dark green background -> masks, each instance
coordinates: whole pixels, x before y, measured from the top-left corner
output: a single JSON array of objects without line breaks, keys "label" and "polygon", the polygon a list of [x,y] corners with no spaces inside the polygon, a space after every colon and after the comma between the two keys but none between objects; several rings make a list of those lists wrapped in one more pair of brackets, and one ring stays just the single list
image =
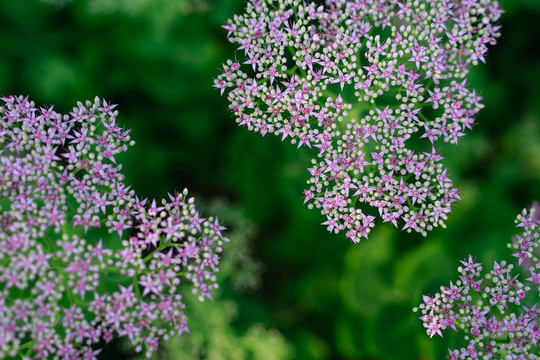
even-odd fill
[{"label": "dark green background", "polygon": [[440,359],[458,338],[450,334],[430,341],[412,310],[420,301],[422,293],[436,293],[440,285],[456,278],[457,261],[471,254],[488,263],[510,255],[504,246],[514,232],[514,216],[540,196],[540,0],[503,0],[502,35],[497,45],[490,49],[486,65],[480,65],[470,73],[470,84],[484,96],[485,109],[478,114],[476,127],[457,146],[439,144],[455,185],[461,188],[463,200],[457,203],[445,229],[437,229],[424,238],[381,225],[362,243],[354,245],[341,236],[329,234],[321,225],[322,215],[303,206],[301,193],[307,177],[307,154],[273,136],[262,137],[237,126],[227,110],[227,103],[212,86],[222,62],[234,56],[234,48],[228,43],[221,25],[236,13],[243,12],[244,0],[212,0],[193,11],[172,12],[161,7],[165,2],[159,1],[140,12],[88,13],[88,0],[61,7],[28,0],[0,0],[0,94],[28,94],[39,105],[55,104],[56,111],[68,112],[77,100],[92,99],[97,95],[119,105],[119,122],[133,129],[132,136],[138,144],[122,157],[127,181],[143,196],[160,198],[172,191],[185,188],[205,199],[222,197],[240,205],[259,230],[253,245],[257,257],[266,265],[261,289],[249,295],[227,294],[239,304],[239,319],[234,325],[240,332],[253,322],[261,322],[280,331],[295,350],[297,359]]}]

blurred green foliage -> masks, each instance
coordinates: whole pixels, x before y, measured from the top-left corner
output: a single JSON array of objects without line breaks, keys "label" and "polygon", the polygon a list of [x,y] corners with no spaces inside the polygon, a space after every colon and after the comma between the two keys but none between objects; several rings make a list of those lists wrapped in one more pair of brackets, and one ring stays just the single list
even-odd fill
[{"label": "blurred green foliage", "polygon": [[[480,112],[475,129],[457,145],[439,145],[455,184],[460,187],[463,200],[457,203],[445,229],[436,229],[425,238],[380,225],[367,241],[355,245],[324,230],[321,215],[302,206],[301,193],[307,176],[308,157],[294,146],[269,136],[262,138],[236,126],[223,97],[211,86],[222,62],[235,56],[220,25],[244,8],[244,0],[206,0],[203,7],[186,0],[166,1],[125,1],[73,0],[51,5],[52,0],[0,1],[0,93],[5,94],[28,94],[39,104],[57,104],[57,110],[66,112],[78,101],[98,95],[119,105],[119,120],[132,129],[137,145],[121,158],[128,183],[148,197],[163,197],[168,192],[186,187],[203,198],[224,197],[243,206],[246,217],[260,229],[252,239],[253,255],[265,265],[259,289],[248,294],[223,286],[221,301],[203,304],[191,321],[192,332],[210,326],[223,335],[213,349],[223,347],[223,353],[207,353],[207,359],[234,358],[230,344],[238,344],[258,359],[441,359],[457,339],[449,331],[444,338],[429,340],[412,308],[418,304],[423,293],[433,293],[456,276],[457,262],[471,253],[487,264],[510,254],[504,246],[512,235],[516,213],[540,197],[540,37],[540,0],[506,0],[500,42],[490,50],[487,62],[471,72],[470,84],[484,96],[485,109]],[[187,354],[200,342],[180,339],[178,354]],[[273,328],[281,333],[293,350],[273,353],[288,348]],[[93,5],[101,3],[109,6],[100,10]],[[283,346],[272,345],[276,338]]]}]

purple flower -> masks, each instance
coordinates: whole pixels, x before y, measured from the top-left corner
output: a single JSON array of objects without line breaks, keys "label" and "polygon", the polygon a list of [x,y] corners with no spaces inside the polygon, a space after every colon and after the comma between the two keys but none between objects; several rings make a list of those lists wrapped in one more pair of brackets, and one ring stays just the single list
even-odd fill
[{"label": "purple flower", "polygon": [[[422,312],[421,319],[428,335],[432,337],[436,335],[443,336],[442,332],[449,327],[457,332],[456,323],[465,333],[465,339],[468,343],[466,348],[449,350],[449,359],[491,358],[536,359],[539,352],[540,328],[538,302],[540,290],[540,268],[538,248],[540,244],[540,222],[534,206],[529,210],[524,210],[517,218],[516,223],[518,227],[525,227],[523,233],[517,236],[508,246],[514,249],[528,250],[522,256],[514,254],[517,265],[508,263],[504,260],[495,263],[487,273],[482,274],[482,263],[476,263],[470,255],[468,260],[461,261],[462,266],[458,268],[460,275],[455,285],[451,282],[449,287],[441,286],[441,293],[437,293],[433,298],[424,295],[422,304],[413,310]],[[521,268],[521,274],[512,272]]]},{"label": "purple flower", "polygon": [[101,340],[109,342],[115,337],[127,337],[137,351],[145,350],[148,356],[156,349],[161,338],[178,335],[188,330],[180,286],[181,281],[190,284],[201,301],[211,297],[211,291],[215,288],[221,247],[227,240],[220,232],[225,229],[215,217],[202,218],[186,190],[161,202],[140,200],[133,189],[123,183],[124,177],[113,156],[124,151],[132,144],[128,132],[116,125],[116,106],[96,98],[94,102],[79,103],[68,116],[57,113],[51,108],[36,109],[33,102],[23,97],[1,97],[0,116],[0,293],[0,357],[46,358],[50,357],[95,359],[100,350],[95,348]]},{"label": "purple flower", "polygon": [[[249,0],[245,14],[233,18],[225,27],[229,41],[238,46],[237,60],[227,60],[214,86],[227,96],[238,124],[263,135],[273,133],[296,144],[314,149],[306,197],[309,208],[318,208],[327,219],[323,223],[331,231],[342,232],[355,243],[368,235],[375,223],[367,217],[378,213],[378,218],[395,226],[425,235],[436,226],[443,226],[453,202],[461,198],[441,163],[442,157],[435,150],[436,141],[456,143],[474,123],[474,117],[482,107],[476,92],[467,88],[466,77],[470,67],[484,60],[488,44],[494,44],[500,28],[495,25],[502,12],[496,0],[438,0],[423,2],[388,0],[365,0],[361,1],[327,0],[324,5],[294,0]],[[427,153],[416,150],[422,141],[433,149]]]}]

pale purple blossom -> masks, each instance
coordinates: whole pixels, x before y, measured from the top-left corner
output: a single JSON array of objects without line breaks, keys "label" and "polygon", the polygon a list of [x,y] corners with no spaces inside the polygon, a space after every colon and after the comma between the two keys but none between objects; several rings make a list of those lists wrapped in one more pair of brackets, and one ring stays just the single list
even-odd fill
[{"label": "pale purple blossom", "polygon": [[36,108],[33,102],[24,97],[1,97],[0,112],[0,267],[0,358],[19,356],[25,358],[95,359],[102,339],[106,344],[116,337],[126,337],[137,351],[145,351],[148,356],[157,349],[160,339],[179,335],[188,330],[181,293],[188,287],[202,300],[210,297],[216,283],[221,247],[226,240],[220,232],[225,229],[215,217],[201,217],[186,189],[161,202],[141,200],[130,187],[125,185],[121,167],[112,156],[126,151],[132,143],[128,132],[117,124],[115,106],[96,98],[94,102],[79,103],[68,115],[62,115],[49,108]]},{"label": "pale purple blossom", "polygon": [[[227,60],[214,85],[222,94],[226,93],[237,123],[263,135],[272,133],[295,144],[314,150],[305,199],[309,207],[316,207],[327,219],[323,223],[330,231],[343,232],[354,242],[366,237],[374,225],[374,215],[384,222],[425,235],[436,226],[443,226],[454,202],[461,198],[436,150],[436,143],[440,141],[455,143],[473,126],[476,113],[481,109],[480,96],[468,88],[466,76],[470,67],[484,60],[488,45],[494,44],[500,28],[496,24],[502,12],[496,0],[435,0],[431,1],[389,0],[328,0],[318,3],[296,0],[248,0],[246,13],[235,16],[225,27],[229,41],[238,46],[235,60]],[[419,151],[422,142],[431,148],[430,152]]]},{"label": "pale purple blossom", "polygon": [[449,328],[463,331],[467,347],[449,350],[449,359],[539,359],[540,328],[538,303],[540,292],[540,251],[540,221],[534,207],[529,210],[525,210],[517,217],[516,225],[524,231],[508,244],[508,248],[521,251],[513,254],[512,261],[495,261],[492,267],[484,269],[482,264],[478,262],[471,256],[466,260],[461,261],[459,280],[450,283],[450,287],[441,286],[441,292],[432,297],[424,295],[422,304],[413,310],[422,312],[421,319],[428,335],[432,337],[436,335],[443,336],[443,331]]}]

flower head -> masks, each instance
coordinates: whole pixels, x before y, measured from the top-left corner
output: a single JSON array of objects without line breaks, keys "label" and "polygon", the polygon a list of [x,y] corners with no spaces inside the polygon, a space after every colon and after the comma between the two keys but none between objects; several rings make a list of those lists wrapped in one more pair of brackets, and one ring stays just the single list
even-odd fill
[{"label": "flower head", "polygon": [[54,356],[65,358],[96,358],[98,342],[109,342],[115,337],[127,337],[138,352],[145,348],[148,355],[155,350],[160,338],[181,334],[188,330],[179,284],[187,279],[200,300],[209,299],[214,288],[222,243],[228,240],[220,234],[224,228],[215,217],[202,218],[186,190],[161,202],[140,200],[133,189],[125,185],[120,166],[112,156],[125,151],[132,142],[128,132],[117,125],[115,106],[96,98],[94,102],[79,103],[69,115],[62,115],[49,108],[36,108],[34,102],[22,97],[1,97],[0,116],[0,284],[0,357],[11,357],[22,351],[36,359]]},{"label": "flower head", "polygon": [[[432,337],[436,335],[443,336],[442,332],[449,327],[457,332],[456,323],[466,333],[465,340],[469,341],[466,348],[450,350],[450,359],[490,358],[519,358],[536,359],[539,352],[540,328],[538,303],[540,290],[540,267],[538,249],[540,245],[540,222],[534,207],[530,210],[524,210],[518,217],[516,223],[519,228],[526,222],[528,227],[507,246],[521,252],[513,255],[516,264],[508,263],[504,260],[495,263],[488,272],[482,274],[482,264],[474,261],[470,255],[467,261],[462,261],[458,270],[460,274],[455,286],[451,281],[450,287],[441,286],[441,293],[437,293],[433,298],[424,295],[422,303],[419,308],[422,314],[421,319],[428,335]],[[521,269],[521,274],[513,271]]]},{"label": "flower head", "polygon": [[249,0],[245,14],[233,18],[225,27],[229,41],[238,46],[238,60],[227,60],[214,86],[227,96],[238,124],[263,135],[273,133],[294,143],[315,150],[306,199],[310,207],[317,207],[327,219],[324,223],[332,231],[344,231],[354,243],[367,236],[374,224],[369,216],[377,213],[380,219],[407,230],[424,234],[443,223],[451,209],[451,204],[460,198],[441,162],[442,158],[435,149],[435,143],[441,141],[456,143],[474,123],[474,117],[482,106],[478,95],[467,87],[466,76],[470,67],[484,60],[488,44],[494,44],[500,28],[495,25],[502,11],[495,0],[473,0],[469,1],[437,0],[427,2],[387,0],[369,0],[361,1],[327,0],[324,5],[296,0]]}]

